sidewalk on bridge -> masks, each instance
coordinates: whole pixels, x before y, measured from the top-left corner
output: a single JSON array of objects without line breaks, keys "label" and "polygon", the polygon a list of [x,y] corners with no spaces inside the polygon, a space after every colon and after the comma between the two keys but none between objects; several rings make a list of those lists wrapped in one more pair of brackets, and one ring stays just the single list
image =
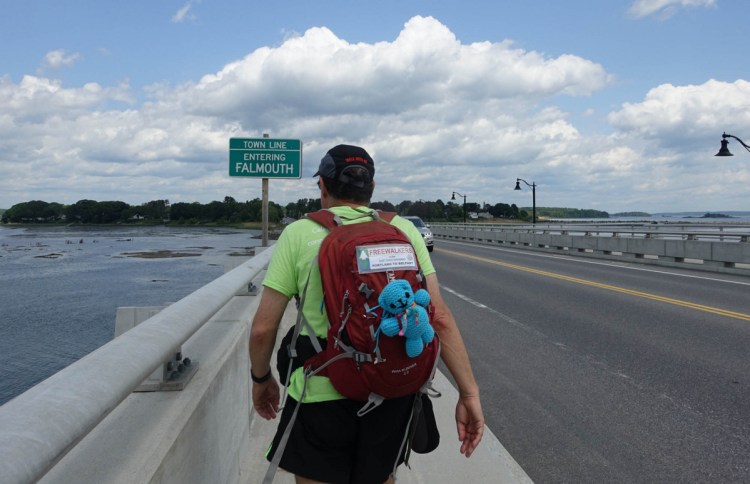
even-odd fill
[{"label": "sidewalk on bridge", "polygon": [[[438,371],[434,383],[435,387],[443,396],[432,400],[440,434],[440,445],[436,450],[428,454],[420,454],[412,453],[410,468],[400,466],[397,473],[397,483],[402,484],[445,483],[464,482],[469,483],[520,484],[531,483],[531,480],[490,430],[486,426],[482,442],[469,459],[460,454],[454,415],[458,394],[446,376]],[[246,482],[250,484],[261,483],[268,467],[264,454],[274,435],[278,420],[267,421],[257,417],[253,410],[251,417],[250,440],[250,450],[251,454]],[[284,335],[289,327],[294,324],[296,310],[291,303],[286,311],[280,332],[279,339]],[[278,484],[287,484],[295,482],[293,476],[285,471],[278,469],[274,482]],[[485,412],[491,402],[483,401]]]}]

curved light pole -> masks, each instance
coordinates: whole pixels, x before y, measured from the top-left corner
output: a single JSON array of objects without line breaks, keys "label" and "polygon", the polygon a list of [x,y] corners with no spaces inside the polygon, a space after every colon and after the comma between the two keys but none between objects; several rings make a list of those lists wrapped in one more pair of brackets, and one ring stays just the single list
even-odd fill
[{"label": "curved light pole", "polygon": [[454,191],[452,194],[451,200],[455,200],[455,195],[457,194],[461,197],[463,197],[463,222],[465,225],[466,221],[466,196]]},{"label": "curved light pole", "polygon": [[536,220],[536,205],[535,192],[536,186],[535,182],[529,183],[523,179],[517,177],[516,185],[514,190],[521,190],[520,181],[524,182],[528,186],[532,188],[532,224],[535,224]]},{"label": "curved light pole", "polygon": [[739,142],[746,150],[750,151],[750,147],[737,137],[730,134],[724,132],[722,136],[721,147],[719,151],[715,156],[733,156],[733,154],[729,151],[728,146],[728,142],[727,138],[733,138]]}]

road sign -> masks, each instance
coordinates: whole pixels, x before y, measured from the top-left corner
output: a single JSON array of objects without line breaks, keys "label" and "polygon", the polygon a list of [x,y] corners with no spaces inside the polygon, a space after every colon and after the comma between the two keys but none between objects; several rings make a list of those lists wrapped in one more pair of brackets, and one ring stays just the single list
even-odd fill
[{"label": "road sign", "polygon": [[301,178],[302,144],[300,140],[260,138],[229,138],[229,176],[242,176],[264,178]]}]

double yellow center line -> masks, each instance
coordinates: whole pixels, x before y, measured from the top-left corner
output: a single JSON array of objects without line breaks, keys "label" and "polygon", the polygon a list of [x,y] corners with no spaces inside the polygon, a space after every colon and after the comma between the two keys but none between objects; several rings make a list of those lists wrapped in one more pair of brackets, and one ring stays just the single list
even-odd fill
[{"label": "double yellow center line", "polygon": [[461,257],[531,273],[575,283],[599,288],[666,303],[710,313],[747,321],[750,321],[750,314],[742,313],[685,301],[634,290],[608,284],[601,283],[527,267],[463,253],[447,250],[440,248],[439,251],[445,253]]}]

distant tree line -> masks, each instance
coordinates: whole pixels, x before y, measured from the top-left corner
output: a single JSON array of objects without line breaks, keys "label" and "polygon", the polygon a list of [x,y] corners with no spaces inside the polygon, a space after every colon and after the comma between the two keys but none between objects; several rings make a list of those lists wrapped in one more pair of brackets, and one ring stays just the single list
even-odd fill
[{"label": "distant tree line", "polygon": [[[171,204],[169,218],[172,222],[185,223],[225,223],[258,222],[262,221],[262,201],[258,198],[244,202],[238,202],[233,197],[225,196],[223,202],[213,201],[207,204],[202,204],[197,202],[187,203],[180,202]],[[282,207],[269,200],[268,215],[269,222],[276,223],[281,221],[284,215]]]},{"label": "distant tree line", "polygon": [[[395,205],[387,201],[370,203],[373,208],[389,211],[394,211],[402,215],[418,216],[426,221],[456,221],[463,220],[463,203],[456,203],[452,201],[444,202],[440,199],[433,201],[420,200],[414,201],[406,200]],[[488,215],[494,218],[522,219],[530,217],[527,213],[520,209],[514,204],[496,203],[495,205],[466,202],[467,220],[471,218],[489,218]]]},{"label": "distant tree line", "polygon": [[[260,222],[262,218],[262,201],[258,198],[240,203],[231,196],[225,196],[223,201],[213,201],[207,204],[182,202],[170,204],[169,200],[154,200],[138,205],[130,205],[121,201],[107,201],[81,200],[71,205],[35,200],[14,205],[0,215],[2,223],[72,223],[91,224],[158,223],[187,224]],[[370,203],[372,208],[396,212],[402,215],[415,215],[426,221],[461,221],[464,217],[463,203],[420,200],[415,201],[405,200],[395,205],[387,201]],[[515,204],[497,203],[493,205],[466,202],[466,220],[491,218],[529,221],[531,217],[529,208],[520,209]],[[308,213],[322,208],[320,198],[310,199],[305,198],[289,203],[284,207],[269,201],[269,222],[274,223],[282,222],[284,218],[297,219]],[[537,216],[556,218],[609,218],[608,212],[586,209],[537,207]]]},{"label": "distant tree line", "polygon": [[[169,222],[181,224],[259,222],[262,218],[262,201],[258,199],[238,203],[234,198],[226,196],[223,201],[213,201],[207,204],[195,202],[170,204],[168,200],[155,200],[133,206],[121,201],[107,201],[81,200],[71,205],[35,200],[14,205],[1,214],[1,223],[76,223],[87,224],[160,223]],[[274,202],[269,202],[269,222],[279,222],[283,216],[283,208]]]}]

